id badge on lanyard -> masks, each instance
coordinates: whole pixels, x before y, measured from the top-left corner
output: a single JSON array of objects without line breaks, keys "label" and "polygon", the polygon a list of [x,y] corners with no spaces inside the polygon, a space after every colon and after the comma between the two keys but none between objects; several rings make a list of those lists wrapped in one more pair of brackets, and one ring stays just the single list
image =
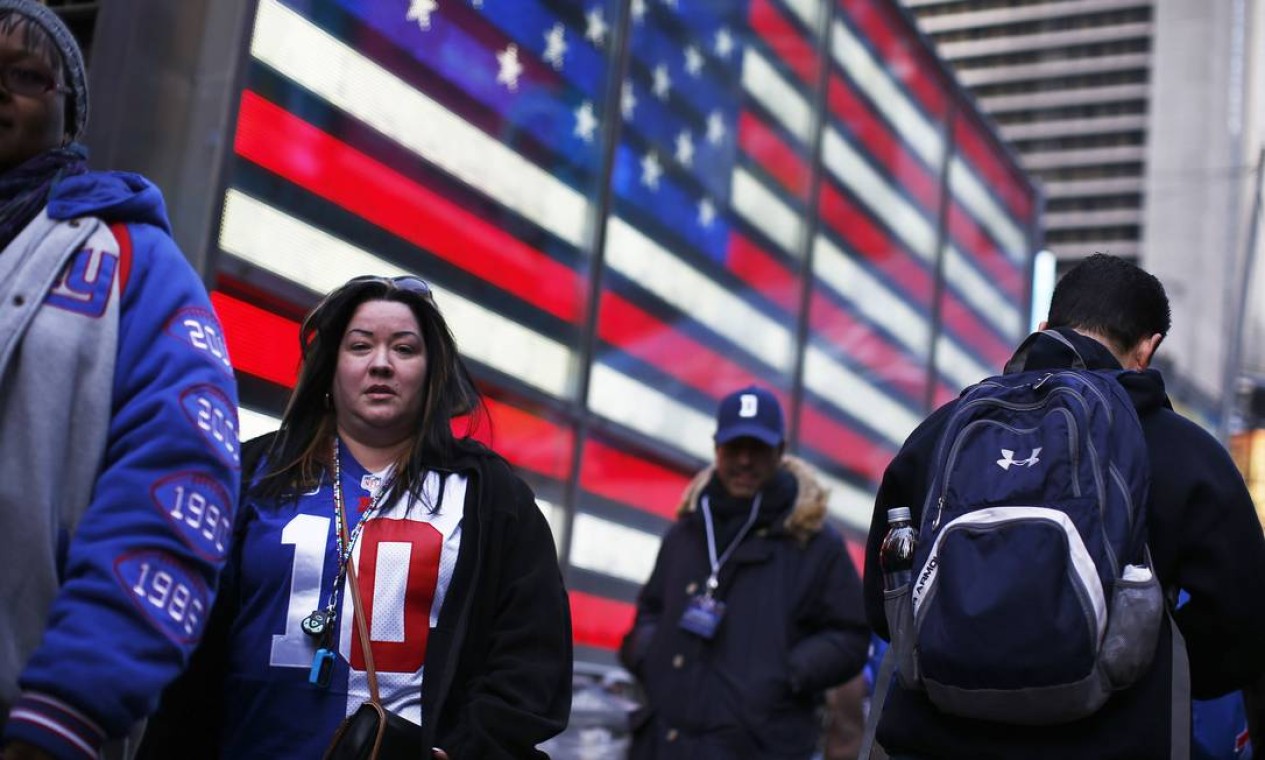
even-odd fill
[{"label": "id badge on lanyard", "polygon": [[712,569],[703,593],[691,596],[678,623],[681,628],[706,640],[714,638],[724,617],[726,604],[714,596],[719,584],[719,572],[752,527],[758,514],[762,494],[757,494],[753,501],[750,514],[746,522],[722,555],[717,557],[715,538],[709,499],[705,494],[702,498],[701,504],[704,515],[710,564]]}]

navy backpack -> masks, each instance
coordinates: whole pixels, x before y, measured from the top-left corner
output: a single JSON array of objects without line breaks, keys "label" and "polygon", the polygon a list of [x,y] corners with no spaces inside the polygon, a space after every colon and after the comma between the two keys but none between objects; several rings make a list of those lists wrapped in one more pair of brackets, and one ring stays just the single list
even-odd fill
[{"label": "navy backpack", "polygon": [[[1149,564],[1145,507],[1149,484],[1149,459],[1137,414],[1115,371],[1089,370],[1065,336],[1048,331],[1028,337],[1004,373],[965,389],[941,436],[928,483],[911,586],[887,592],[886,603],[897,672],[905,688],[922,689],[941,711],[968,717],[1028,725],[1056,724],[1081,718],[1097,710],[1115,690],[1129,686],[1147,671],[1153,659],[1164,607],[1162,590]],[[1043,335],[1062,342],[1076,357],[1073,370],[1019,371],[1034,340]]]}]

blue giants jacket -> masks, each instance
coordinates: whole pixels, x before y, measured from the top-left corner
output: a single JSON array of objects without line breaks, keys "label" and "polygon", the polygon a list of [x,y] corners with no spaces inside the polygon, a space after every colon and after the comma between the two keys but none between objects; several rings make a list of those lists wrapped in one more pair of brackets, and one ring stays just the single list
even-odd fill
[{"label": "blue giants jacket", "polygon": [[163,687],[178,674],[201,635],[227,551],[239,479],[236,389],[222,336],[205,289],[172,240],[160,192],[143,178],[131,174],[90,173],[65,179],[54,191],[47,207],[0,255],[0,534],[6,542],[0,560],[0,711],[5,741],[24,740],[59,758],[95,758],[103,746],[126,734],[155,707]]}]

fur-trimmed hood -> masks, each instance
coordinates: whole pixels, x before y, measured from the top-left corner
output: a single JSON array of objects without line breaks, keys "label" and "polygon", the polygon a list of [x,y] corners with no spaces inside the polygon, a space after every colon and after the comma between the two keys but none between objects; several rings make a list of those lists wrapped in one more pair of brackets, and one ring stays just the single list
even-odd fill
[{"label": "fur-trimmed hood", "polygon": [[[783,523],[783,527],[800,543],[805,543],[822,529],[827,512],[828,489],[822,485],[811,465],[795,456],[784,455],[779,467],[789,472],[795,479],[797,488],[795,503]],[[701,493],[711,479],[715,471],[715,465],[710,465],[695,476],[685,489],[678,510],[678,517],[697,511]]]}]

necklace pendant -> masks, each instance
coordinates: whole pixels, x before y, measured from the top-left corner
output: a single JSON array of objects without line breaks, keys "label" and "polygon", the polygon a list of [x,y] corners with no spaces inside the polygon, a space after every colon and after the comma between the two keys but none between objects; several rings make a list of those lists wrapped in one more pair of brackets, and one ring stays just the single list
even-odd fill
[{"label": "necklace pendant", "polygon": [[329,615],[325,611],[319,610],[314,610],[311,614],[302,620],[301,627],[304,633],[315,638],[321,637],[328,629],[330,621]]}]

